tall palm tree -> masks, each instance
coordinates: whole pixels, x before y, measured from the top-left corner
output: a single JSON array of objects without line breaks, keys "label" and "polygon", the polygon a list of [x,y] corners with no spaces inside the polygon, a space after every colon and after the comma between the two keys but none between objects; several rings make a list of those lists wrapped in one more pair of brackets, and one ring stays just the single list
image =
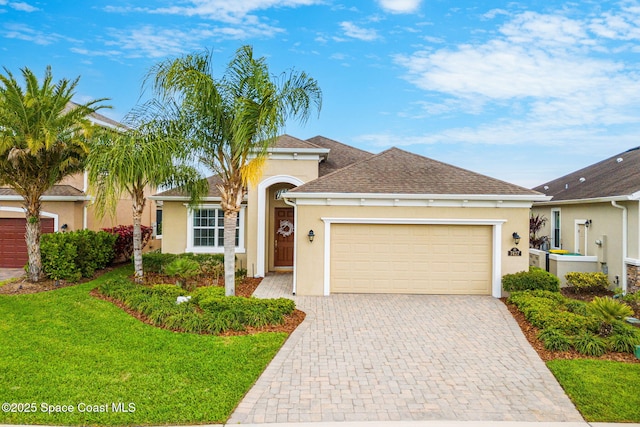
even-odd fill
[{"label": "tall palm tree", "polygon": [[267,151],[290,118],[306,122],[315,108],[320,112],[322,95],[316,80],[304,73],[292,70],[275,77],[270,72],[264,57],[254,58],[252,46],[244,46],[239,48],[220,79],[214,79],[211,52],[194,53],[160,62],[151,69],[146,80],[151,83],[155,94],[163,101],[175,101],[179,107],[179,122],[185,124],[183,138],[196,152],[201,162],[220,176],[222,181],[218,188],[221,195],[221,207],[224,213],[225,294],[235,295],[235,232],[238,214],[249,182],[259,179]]},{"label": "tall palm tree", "polygon": [[40,250],[40,214],[43,194],[55,184],[67,176],[82,171],[87,152],[87,140],[93,128],[87,116],[105,106],[99,105],[104,99],[97,99],[81,105],[70,102],[80,79],[53,81],[51,68],[47,66],[42,83],[27,67],[21,70],[25,83],[22,87],[10,71],[4,68],[5,74],[0,74],[0,185],[9,186],[22,197],[27,220],[25,237],[28,250],[28,279],[36,283],[40,278],[42,268]]},{"label": "tall palm tree", "polygon": [[88,176],[91,187],[94,192],[97,213],[101,218],[108,212],[115,214],[118,202],[124,193],[132,199],[133,237],[133,248],[135,275],[136,281],[140,282],[144,274],[142,262],[142,237],[141,228],[142,216],[146,203],[145,190],[162,186],[182,186],[196,198],[206,190],[206,183],[199,179],[200,173],[194,168],[178,162],[181,157],[179,141],[157,133],[158,123],[146,122],[135,128],[112,130],[106,129],[100,132],[92,141],[87,162]]}]

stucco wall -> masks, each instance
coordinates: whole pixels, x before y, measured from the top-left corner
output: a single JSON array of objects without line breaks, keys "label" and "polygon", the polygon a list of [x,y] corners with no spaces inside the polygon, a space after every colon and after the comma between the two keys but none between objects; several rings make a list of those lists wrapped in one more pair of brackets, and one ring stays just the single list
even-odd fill
[{"label": "stucco wall", "polygon": [[[49,214],[54,214],[58,216],[58,232],[64,223],[68,225],[67,231],[72,231],[82,229],[83,221],[83,202],[43,202],[41,212]],[[0,201],[0,218],[24,218],[25,214],[22,210],[22,203],[15,201]]]},{"label": "stucco wall", "polygon": [[[622,221],[623,211],[612,206],[610,202],[602,203],[534,206],[531,211],[533,215],[542,214],[549,220],[540,234],[549,236],[551,232],[551,209],[560,209],[561,223],[561,238],[562,248],[576,253],[575,241],[576,231],[575,220],[592,220],[587,232],[587,255],[598,257],[598,271],[608,271],[609,280],[615,284],[617,275],[619,284],[626,271],[622,264],[623,249],[622,244]],[[627,207],[628,217],[628,257],[638,259],[638,202],[618,202],[622,206]],[[602,242],[602,245],[596,245],[597,240]]]},{"label": "stucco wall", "polygon": [[[454,208],[432,207],[387,207],[365,206],[305,206],[298,206],[296,244],[297,242],[296,275],[297,288],[300,295],[322,295],[324,291],[324,268],[325,256],[324,252],[325,240],[323,217],[366,218],[473,219],[503,220],[501,240],[502,249],[501,256],[501,275],[526,270],[528,266],[528,234],[529,208]],[[517,232],[522,238],[518,247],[522,252],[522,256],[508,256],[506,252],[514,246],[512,232]],[[311,228],[315,234],[314,242],[309,242],[307,235]]]}]

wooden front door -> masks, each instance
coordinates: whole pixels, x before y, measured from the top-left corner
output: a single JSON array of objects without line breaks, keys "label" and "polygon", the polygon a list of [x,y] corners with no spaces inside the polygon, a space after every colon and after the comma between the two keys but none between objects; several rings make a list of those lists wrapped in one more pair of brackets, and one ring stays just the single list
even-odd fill
[{"label": "wooden front door", "polygon": [[275,208],[275,219],[274,224],[275,228],[274,239],[274,267],[289,267],[293,266],[294,240],[294,208]]}]

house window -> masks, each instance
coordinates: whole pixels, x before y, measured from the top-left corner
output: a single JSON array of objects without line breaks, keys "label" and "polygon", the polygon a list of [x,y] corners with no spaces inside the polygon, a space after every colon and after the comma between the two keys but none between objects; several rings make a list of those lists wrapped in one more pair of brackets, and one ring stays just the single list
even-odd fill
[{"label": "house window", "polygon": [[561,218],[559,209],[552,209],[551,214],[552,218],[551,223],[551,244],[552,248],[559,249],[561,248]]},{"label": "house window", "polygon": [[[224,211],[218,206],[203,206],[189,211],[187,237],[188,241],[186,251],[200,253],[222,253],[224,250]],[[236,225],[235,244],[236,252],[244,252],[244,208],[243,206],[238,214]]]},{"label": "house window", "polygon": [[157,206],[156,211],[155,235],[158,239],[162,238],[162,215],[163,211],[162,210],[162,206]]}]

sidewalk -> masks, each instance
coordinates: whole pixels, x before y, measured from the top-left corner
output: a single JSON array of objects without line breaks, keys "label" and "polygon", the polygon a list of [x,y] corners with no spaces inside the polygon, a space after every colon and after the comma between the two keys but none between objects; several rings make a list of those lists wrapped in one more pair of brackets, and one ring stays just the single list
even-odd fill
[{"label": "sidewalk", "polygon": [[[515,422],[507,421],[503,422],[499,421],[374,421],[368,422],[364,421],[362,422],[328,422],[306,423],[276,423],[254,424],[222,424],[200,425],[196,427],[228,427],[232,426],[253,427],[640,427],[640,424],[620,423],[557,422]],[[30,426],[10,425],[0,425],[0,427],[28,427]],[[37,426],[40,427],[61,427],[59,426]]]}]

